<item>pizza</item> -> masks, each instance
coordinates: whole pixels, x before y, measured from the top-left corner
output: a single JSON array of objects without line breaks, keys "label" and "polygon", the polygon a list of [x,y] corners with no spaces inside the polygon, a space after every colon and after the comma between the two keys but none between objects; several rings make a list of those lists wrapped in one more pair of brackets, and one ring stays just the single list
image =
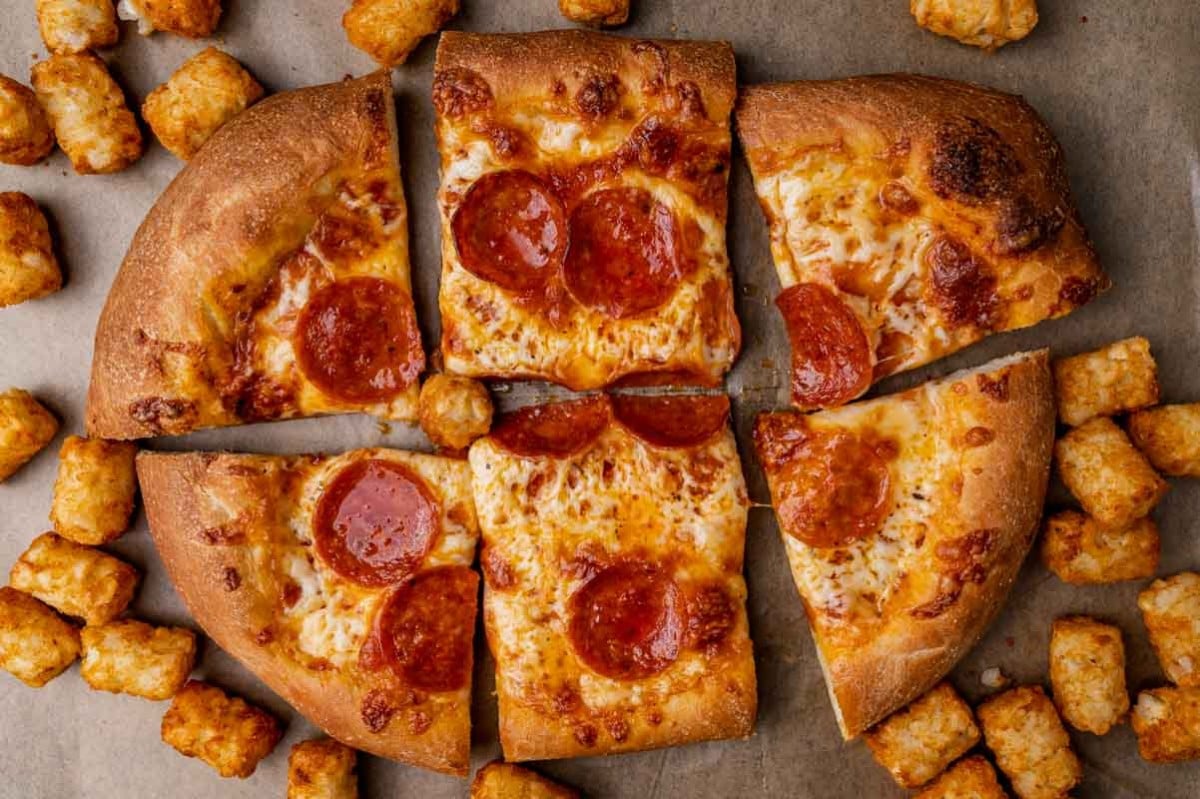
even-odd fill
[{"label": "pizza", "polygon": [[439,298],[442,322],[441,349],[447,372],[473,377],[547,379],[578,391],[620,383],[718,385],[740,349],[740,327],[734,312],[725,234],[731,139],[728,119],[735,94],[735,66],[731,48],[726,43],[632,40],[579,30],[517,35],[443,34],[437,53],[433,91],[441,169],[442,271]]},{"label": "pizza", "polygon": [[770,227],[771,247],[781,287],[776,303],[786,325],[792,349],[790,383],[792,403],[803,411],[836,406],[856,398],[882,377],[929,363],[990,335],[1066,314],[1109,286],[1072,202],[1061,151],[1048,127],[1021,98],[963,83],[909,75],[888,75],[832,81],[811,81],[746,87],[740,96],[736,120],[759,198]]},{"label": "pizza", "polygon": [[388,419],[414,420],[417,413],[418,377],[425,362],[411,294],[406,212],[395,149],[394,114],[390,76],[380,72],[367,78],[279,94],[253,107],[223,126],[169,186],[140,227],[116,278],[98,324],[85,423],[91,436],[118,439],[180,434],[198,428],[327,413],[366,412]]},{"label": "pizza", "polygon": [[724,396],[600,396],[524,408],[504,418],[489,436],[475,441],[469,452],[481,532],[485,631],[496,665],[500,739],[506,761],[523,761],[613,753],[750,735],[756,715],[756,680],[745,607],[746,588],[742,573],[748,499]]},{"label": "pizza", "polygon": [[849,740],[932,688],[973,645],[997,614],[1037,531],[1049,474],[1055,414],[1047,351],[1014,355],[892,395],[811,414],[786,411],[760,414],[753,431],[756,450],[764,471],[795,583],[803,601],[840,728]]},{"label": "pizza", "polygon": [[469,761],[472,658],[479,578],[472,568],[478,534],[468,465],[466,461],[386,449],[365,449],[328,457],[191,453],[179,454],[141,453],[137,469],[152,535],[169,575],[198,623],[218,645],[235,657],[310,720],[348,746],[429,769],[466,776]]}]

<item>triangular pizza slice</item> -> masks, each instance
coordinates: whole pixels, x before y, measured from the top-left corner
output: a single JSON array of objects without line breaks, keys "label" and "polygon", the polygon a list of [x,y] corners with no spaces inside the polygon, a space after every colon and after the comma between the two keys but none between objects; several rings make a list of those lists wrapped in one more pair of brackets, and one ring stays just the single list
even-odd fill
[{"label": "triangular pizza slice", "polygon": [[1022,98],[964,83],[910,75],[886,75],[831,81],[808,81],[747,87],[740,96],[736,120],[761,204],[770,226],[771,246],[782,290],[775,302],[785,319],[792,348],[792,403],[803,410],[837,406],[858,397],[882,377],[931,362],[994,333],[1023,327],[1070,312],[1109,286],[1073,205],[1061,150],[1048,127]]},{"label": "triangular pizza slice", "polygon": [[349,746],[418,766],[466,776],[469,760],[472,659],[479,579],[471,568],[478,536],[469,469],[466,461],[394,450],[368,449],[332,456],[274,456],[198,453],[173,454],[141,453],[136,465],[152,534],[170,577],[197,621],[217,644],[234,656],[310,720]]},{"label": "triangular pizza slice", "polygon": [[425,362],[411,294],[406,211],[397,158],[392,85],[387,73],[283,93],[250,108],[219,130],[164,192],[139,229],[116,278],[98,324],[86,422],[90,435],[121,439],[183,433],[198,428],[327,413],[364,412],[390,419],[415,420],[418,379]]},{"label": "triangular pizza slice", "polygon": [[767,479],[793,576],[802,597],[842,734],[849,740],[927,691],[972,647],[999,611],[1036,534],[1049,474],[1055,412],[1046,350],[1008,357],[893,395],[809,415],[793,412],[765,413],[756,420],[755,446]]}]

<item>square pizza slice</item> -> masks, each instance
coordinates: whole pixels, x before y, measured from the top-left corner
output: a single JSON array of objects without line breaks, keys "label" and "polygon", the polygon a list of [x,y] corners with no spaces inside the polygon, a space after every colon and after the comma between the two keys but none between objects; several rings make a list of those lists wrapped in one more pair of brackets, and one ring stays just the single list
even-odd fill
[{"label": "square pizza slice", "polygon": [[792,349],[791,390],[792,402],[803,411],[840,405],[864,393],[876,379],[939,359],[994,333],[1023,327],[1070,312],[1109,286],[1072,202],[1062,152],[1046,124],[1022,98],[968,84],[912,75],[885,75],[830,81],[807,81],[746,87],[739,99],[737,123],[760,201],[770,227],[771,247],[782,290],[775,301],[786,323]]},{"label": "square pizza slice", "polygon": [[624,381],[718,385],[740,349],[740,328],[734,312],[725,234],[730,147],[729,116],[736,91],[733,52],[727,43],[633,40],[580,30],[516,35],[442,34],[432,86],[441,163],[442,272],[439,303],[442,317],[441,349],[447,371],[469,376],[546,379],[581,391]]},{"label": "square pizza slice", "polygon": [[384,449],[366,449],[335,456],[276,456],[200,453],[141,453],[136,464],[152,535],[170,576],[196,620],[216,643],[240,661],[306,717],[348,746],[415,765],[465,776],[469,762],[472,659],[479,580],[472,568],[478,535],[468,464],[463,460]]},{"label": "square pizza slice", "polygon": [[569,402],[527,407],[509,416],[469,450],[483,542],[481,561],[485,581],[484,620],[489,645],[495,659],[501,742],[507,760],[520,761],[622,752],[750,735],[756,714],[756,681],[745,607],[746,588],[742,573],[748,500],[724,396],[599,396]]}]

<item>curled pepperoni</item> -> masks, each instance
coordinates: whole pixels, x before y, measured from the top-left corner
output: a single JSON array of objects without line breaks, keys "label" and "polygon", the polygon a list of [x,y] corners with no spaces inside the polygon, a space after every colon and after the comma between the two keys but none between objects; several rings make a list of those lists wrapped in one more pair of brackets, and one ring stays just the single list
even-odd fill
[{"label": "curled pepperoni", "polygon": [[629,680],[645,678],[663,671],[677,659],[684,640],[683,602],[675,581],[654,564],[622,561],[608,567],[594,576],[573,594],[570,600],[569,636],[575,651],[588,666],[600,674],[617,679]]},{"label": "curled pepperoni", "polygon": [[504,417],[491,434],[491,438],[502,447],[520,456],[529,457],[546,456],[564,458],[580,452],[595,440],[609,423],[611,417],[609,400],[605,397],[599,396],[578,400],[525,407]]},{"label": "curled pepperoni", "polygon": [[854,311],[826,287],[813,283],[801,283],[784,290],[775,301],[785,319],[792,351],[791,389],[793,404],[802,409],[812,409],[840,405],[860,395],[870,386],[872,374],[868,339]]},{"label": "curled pepperoni", "polygon": [[464,566],[446,566],[425,571],[393,591],[377,618],[376,627],[383,661],[408,684],[419,689],[434,692],[454,691],[468,685],[472,668],[472,645],[475,623],[479,577],[475,572]]},{"label": "curled pepperoni", "polygon": [[707,441],[725,426],[729,413],[729,399],[725,396],[648,396],[614,395],[611,400],[615,417],[637,437],[654,446],[667,447],[691,447]]},{"label": "curled pepperoni", "polygon": [[424,358],[411,298],[402,288],[389,281],[370,277],[357,277],[330,283],[311,297],[299,318],[295,343],[300,369],[325,394],[349,402],[379,402],[388,400],[413,384],[424,366]]},{"label": "curled pepperoni", "polygon": [[844,546],[879,531],[890,512],[892,505],[889,460],[895,456],[895,445],[889,441],[867,442],[851,432],[842,430],[814,431],[803,417],[786,414],[770,414],[760,418],[754,434],[760,457],[769,473],[775,472],[773,491],[776,513],[784,532],[811,546],[825,548]]},{"label": "curled pepperoni", "polygon": [[527,293],[539,291],[557,273],[566,252],[568,236],[565,212],[560,202],[538,178],[525,171],[515,170],[489,173],[478,180],[468,190],[451,223],[455,243],[462,266],[476,276],[512,292]]},{"label": "curled pepperoni", "polygon": [[570,294],[582,304],[600,310],[614,318],[633,316],[661,306],[674,292],[688,270],[689,260],[684,255],[680,229],[672,212],[643,188],[620,188],[595,191],[578,205],[571,216],[571,241],[564,268],[564,278]]},{"label": "curled pepperoni", "polygon": [[390,460],[371,459],[356,461],[342,469],[323,491],[315,512],[313,536],[318,555],[338,574],[357,583],[370,586],[384,586],[402,581],[418,567],[440,531],[440,519],[436,502],[422,479],[403,464]]}]

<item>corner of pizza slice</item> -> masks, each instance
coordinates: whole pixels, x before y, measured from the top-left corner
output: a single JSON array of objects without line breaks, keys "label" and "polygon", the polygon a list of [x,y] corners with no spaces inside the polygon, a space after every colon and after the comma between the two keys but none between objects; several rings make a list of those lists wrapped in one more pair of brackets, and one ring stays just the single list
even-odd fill
[{"label": "corner of pizza slice", "polygon": [[469,455],[483,541],[484,623],[496,668],[501,743],[507,760],[522,761],[627,752],[707,740],[749,737],[757,709],[755,670],[745,607],[746,587],[742,573],[748,501],[725,396],[599,396],[567,402],[527,407],[504,418],[489,436],[474,442]]},{"label": "corner of pizza slice", "polygon": [[841,732],[850,740],[922,694],[939,681],[975,643],[1000,610],[1034,538],[1041,515],[1049,473],[1055,417],[1047,350],[1010,356],[897,394],[808,415],[793,411],[761,414],[753,433],[795,582],[803,600]]},{"label": "corner of pizza slice", "polygon": [[792,349],[791,392],[793,404],[804,411],[839,405],[858,397],[882,377],[928,363],[998,332],[1020,328],[1069,313],[1109,287],[1071,198],[1062,152],[1046,124],[1022,98],[966,83],[912,75],[879,76],[750,86],[740,95],[736,121],[769,226],[772,251],[782,290],[775,301],[785,321]]},{"label": "corner of pizza slice", "polygon": [[181,434],[199,428],[330,413],[363,412],[398,421],[416,419],[418,379],[425,361],[411,293],[406,206],[398,166],[392,86],[389,73],[381,72],[364,78],[281,93],[248,109],[220,129],[162,194],[137,232],[115,280],[98,323],[86,418],[90,435],[118,439]]},{"label": "corner of pizza slice", "polygon": [[468,464],[462,460],[384,449],[366,449],[335,456],[273,456],[201,453],[170,454],[143,452],[137,459],[137,470],[153,538],[171,579],[195,618],[209,636],[315,724],[348,746],[418,766],[465,777],[469,765],[471,676],[479,578],[472,568],[478,533]]},{"label": "corner of pizza slice", "polygon": [[618,384],[685,384],[719,386],[741,347],[725,235],[731,143],[729,120],[736,89],[733,49],[721,42],[635,40],[581,30],[505,35],[444,32],[437,53],[432,92],[441,162],[442,271],[439,300],[442,317],[441,347],[447,371],[474,377],[546,379],[580,391]]}]

